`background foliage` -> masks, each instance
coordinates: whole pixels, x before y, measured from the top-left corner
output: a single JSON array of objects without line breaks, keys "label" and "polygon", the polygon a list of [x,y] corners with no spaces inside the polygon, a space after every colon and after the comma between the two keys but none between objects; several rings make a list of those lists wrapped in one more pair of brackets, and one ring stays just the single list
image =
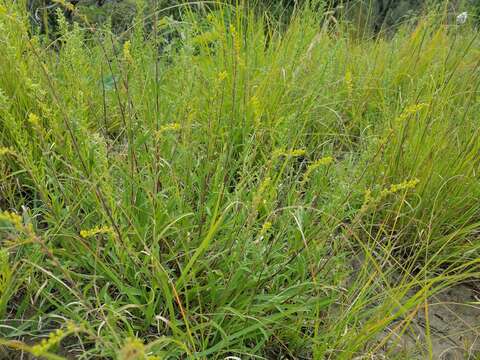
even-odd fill
[{"label": "background foliage", "polygon": [[[428,313],[429,297],[453,284],[478,280],[480,273],[480,215],[479,38],[472,19],[461,25],[455,24],[455,13],[435,7],[387,36],[371,37],[372,26],[363,28],[348,16],[306,6],[282,22],[264,9],[222,5],[204,12],[197,6],[171,9],[169,16],[147,12],[140,2],[102,5],[78,9],[71,20],[57,13],[55,40],[32,31],[25,3],[0,0],[0,241],[0,342],[6,358],[32,356],[119,360],[257,358],[351,359],[357,357],[434,358],[428,339],[417,349],[399,348],[397,334],[409,331],[412,318],[421,311]],[[108,11],[120,11],[126,22],[110,23]]]},{"label": "background foliage", "polygon": [[[480,4],[474,0],[455,0],[449,1],[447,6],[444,0],[368,0],[364,1],[356,0],[324,0],[324,8],[335,10],[335,16],[355,22],[357,26],[377,34],[382,28],[390,29],[395,27],[402,22],[419,16],[426,11],[441,7],[454,14],[459,9],[470,10],[470,17],[478,19],[480,12]],[[181,9],[186,2],[178,0],[73,0],[80,14],[87,17],[90,24],[109,24],[116,33],[127,30],[134,18],[139,4],[143,4],[141,7],[145,15],[153,13],[155,9],[160,9],[164,16],[177,16],[181,13]],[[275,17],[288,18],[294,9],[302,7],[307,2],[303,0],[249,0],[243,1],[259,11],[266,11]],[[42,10],[46,12],[49,17],[54,17],[54,8],[52,0],[29,0],[28,6],[36,24],[40,23]],[[212,2],[193,2],[192,10],[203,11],[212,7]],[[77,21],[83,19],[77,13]],[[239,0],[230,0],[233,5]],[[72,0],[65,0],[64,3]]]}]

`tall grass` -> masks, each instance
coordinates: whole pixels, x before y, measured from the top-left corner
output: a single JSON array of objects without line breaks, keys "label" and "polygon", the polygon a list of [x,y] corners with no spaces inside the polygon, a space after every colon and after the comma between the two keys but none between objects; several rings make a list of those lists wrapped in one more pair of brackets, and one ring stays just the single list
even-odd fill
[{"label": "tall grass", "polygon": [[0,11],[0,161],[1,174],[0,331],[7,358],[26,352],[55,360],[68,355],[77,358],[161,359],[174,358],[335,358],[344,359],[383,352],[393,357],[395,347],[384,331],[391,324],[405,329],[414,315],[428,307],[428,296],[452,284],[478,277],[480,213],[479,60],[477,31],[467,25],[450,25],[443,14],[431,14],[403,28],[390,39],[354,37],[347,25],[308,7],[295,13],[286,29],[244,7],[217,6],[207,14],[194,13],[185,8],[182,22],[163,17],[162,11],[150,15],[152,30],[145,31],[144,18],[139,14],[131,31],[115,37],[107,27],[70,26],[60,17],[61,36],[54,42],[31,33],[22,4],[1,0]]}]

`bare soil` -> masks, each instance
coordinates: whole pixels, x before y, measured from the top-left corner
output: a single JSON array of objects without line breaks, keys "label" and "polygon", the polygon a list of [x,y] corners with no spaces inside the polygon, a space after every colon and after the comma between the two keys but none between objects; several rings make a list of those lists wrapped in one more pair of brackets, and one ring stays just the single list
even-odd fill
[{"label": "bare soil", "polygon": [[[480,359],[480,289],[473,285],[468,284],[453,286],[430,298],[428,305],[428,311],[422,310],[416,313],[407,331],[402,334],[395,333],[395,323],[386,331],[392,333],[391,345],[396,344],[388,352],[387,359],[428,359],[451,360]],[[427,336],[427,312],[430,331],[430,336]]]}]

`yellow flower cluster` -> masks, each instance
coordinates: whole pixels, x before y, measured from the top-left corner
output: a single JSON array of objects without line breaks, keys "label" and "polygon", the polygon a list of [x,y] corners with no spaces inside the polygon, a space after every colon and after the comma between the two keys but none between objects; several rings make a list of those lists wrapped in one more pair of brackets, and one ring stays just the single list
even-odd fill
[{"label": "yellow flower cluster", "polygon": [[119,356],[119,360],[144,360],[146,356],[145,351],[145,347],[142,341],[136,338],[128,338],[120,351]]},{"label": "yellow flower cluster", "polygon": [[14,154],[13,150],[9,149],[11,148],[5,147],[0,147],[0,156],[6,155],[9,154]]},{"label": "yellow flower cluster", "polygon": [[260,236],[264,236],[271,228],[272,227],[272,223],[269,221],[268,221],[264,223],[260,232]]},{"label": "yellow flower cluster", "polygon": [[373,206],[378,203],[383,199],[390,195],[392,195],[401,191],[404,190],[414,189],[421,180],[415,178],[414,179],[408,180],[398,184],[392,184],[389,188],[383,189],[377,197],[372,197],[372,191],[369,189],[366,190],[364,196],[364,201],[360,212],[363,213],[370,209]]},{"label": "yellow flower cluster", "polygon": [[50,333],[47,339],[43,339],[39,344],[34,345],[31,349],[32,354],[37,357],[40,357],[44,355],[49,349],[57,344],[61,341],[65,334],[64,330],[59,329],[54,332]]},{"label": "yellow flower cluster", "polygon": [[287,156],[288,157],[298,157],[303,156],[306,154],[306,150],[304,149],[296,149],[288,150],[278,149],[273,152],[273,157]]},{"label": "yellow flower cluster", "polygon": [[123,56],[126,61],[131,63],[132,61],[133,63],[133,58],[131,54],[131,43],[130,41],[126,41],[123,46]]},{"label": "yellow flower cluster", "polygon": [[240,52],[241,46],[239,35],[237,31],[235,26],[232,23],[230,26],[230,32],[231,32],[234,44],[234,47],[237,54]]},{"label": "yellow flower cluster", "polygon": [[182,126],[178,123],[172,123],[164,125],[158,130],[157,134],[155,135],[160,136],[166,132],[175,132],[181,130]]},{"label": "yellow flower cluster", "polygon": [[267,190],[271,187],[272,181],[271,177],[266,177],[259,186],[257,191],[253,197],[252,202],[253,207],[255,210],[259,210],[258,209],[261,204],[266,202],[265,198],[264,200],[264,196],[267,192]]},{"label": "yellow flower cluster", "polygon": [[386,189],[382,190],[381,195],[384,197],[390,194],[396,193],[402,190],[412,189],[416,187],[416,185],[420,182],[419,179],[414,178],[414,179],[402,182],[403,183],[396,184],[392,184],[389,189]]},{"label": "yellow flower cluster", "polygon": [[29,235],[33,235],[33,228],[32,224],[23,225],[23,221],[22,216],[19,215],[15,213],[7,211],[2,211],[4,212],[0,212],[0,219],[9,223],[19,232],[23,232]]},{"label": "yellow flower cluster", "polygon": [[427,106],[428,105],[424,103],[420,103],[418,104],[414,104],[409,106],[403,110],[403,111],[398,118],[398,121],[403,121],[405,120],[412,115],[416,114],[417,113]]},{"label": "yellow flower cluster", "polygon": [[333,157],[329,156],[320,159],[310,164],[307,169],[303,178],[303,182],[305,183],[305,182],[309,181],[311,174],[317,169],[322,166],[328,165],[332,163],[334,161]]},{"label": "yellow flower cluster", "polygon": [[240,35],[237,30],[235,26],[232,24],[230,26],[230,31],[232,38],[233,42],[233,46],[236,57],[237,62],[240,67],[244,67],[245,65],[244,61],[241,56],[241,51],[242,43]]},{"label": "yellow flower cluster", "polygon": [[35,114],[34,113],[30,113],[28,117],[28,121],[31,125],[35,127],[39,127],[40,125],[40,121],[39,117]]},{"label": "yellow flower cluster", "polygon": [[228,75],[227,71],[223,71],[218,74],[218,79],[221,83],[222,82],[227,79]]},{"label": "yellow flower cluster", "polygon": [[92,237],[93,237],[99,234],[111,234],[113,233],[113,229],[112,228],[107,226],[101,227],[97,227],[99,226],[96,227],[91,229],[83,230],[80,231],[80,235],[81,237],[86,239]]}]

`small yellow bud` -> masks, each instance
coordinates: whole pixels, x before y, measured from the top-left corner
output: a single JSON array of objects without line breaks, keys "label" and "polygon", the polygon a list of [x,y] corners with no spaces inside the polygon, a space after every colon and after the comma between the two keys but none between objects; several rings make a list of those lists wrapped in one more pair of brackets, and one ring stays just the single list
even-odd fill
[{"label": "small yellow bud", "polygon": [[159,137],[165,133],[168,132],[174,132],[179,131],[183,128],[182,127],[179,123],[171,123],[164,125],[157,131],[156,135]]}]

